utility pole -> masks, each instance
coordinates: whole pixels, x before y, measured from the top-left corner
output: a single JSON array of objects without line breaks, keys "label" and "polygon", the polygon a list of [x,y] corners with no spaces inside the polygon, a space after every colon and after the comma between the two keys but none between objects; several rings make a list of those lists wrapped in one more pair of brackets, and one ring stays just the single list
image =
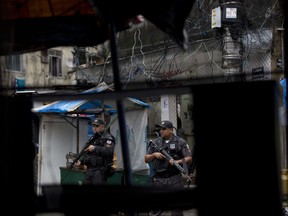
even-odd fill
[{"label": "utility pole", "polygon": [[224,79],[227,81],[239,81],[243,79],[243,69],[242,65],[243,59],[243,43],[242,38],[243,28],[244,8],[243,10],[242,0],[220,0],[212,10],[212,20],[211,27],[217,32],[222,34],[223,43],[222,60],[222,66],[224,74]]}]

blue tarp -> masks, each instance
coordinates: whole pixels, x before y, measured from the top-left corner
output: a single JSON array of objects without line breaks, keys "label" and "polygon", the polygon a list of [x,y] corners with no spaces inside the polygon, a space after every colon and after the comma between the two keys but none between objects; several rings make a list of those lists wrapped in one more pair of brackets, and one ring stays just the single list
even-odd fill
[{"label": "blue tarp", "polygon": [[[117,110],[115,106],[108,104],[102,104],[102,100],[75,100],[74,101],[68,100],[59,101],[55,102],[39,107],[34,108],[31,110],[37,113],[71,113],[76,112],[80,113],[81,112],[85,113],[85,111],[100,108],[104,108],[104,112],[105,111],[109,112],[106,114],[112,114],[117,112]],[[127,98],[127,100],[131,102],[132,107],[139,106],[144,108],[148,108],[151,106],[150,105],[139,100],[134,98]],[[93,88],[83,92],[81,94],[91,93],[95,93],[103,91],[109,88],[108,87],[105,83],[104,88],[102,84],[102,86]],[[126,108],[128,107],[123,107]]]},{"label": "blue tarp", "polygon": [[[58,101],[38,108],[34,108],[33,111],[40,113],[65,113],[74,112],[78,110],[82,110],[84,111],[90,109],[96,108],[100,108],[101,106],[101,102],[97,100],[90,101],[86,100],[82,100],[70,101],[63,100],[65,101]],[[113,108],[110,106],[104,105],[104,109],[107,108]]]}]

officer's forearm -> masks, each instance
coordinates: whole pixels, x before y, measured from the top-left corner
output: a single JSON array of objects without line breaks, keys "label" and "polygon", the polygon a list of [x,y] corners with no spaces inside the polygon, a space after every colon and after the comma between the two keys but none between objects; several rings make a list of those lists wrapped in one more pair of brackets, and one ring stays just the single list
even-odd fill
[{"label": "officer's forearm", "polygon": [[149,163],[150,162],[155,158],[154,154],[149,154],[145,155],[145,159],[144,157],[145,163]]}]

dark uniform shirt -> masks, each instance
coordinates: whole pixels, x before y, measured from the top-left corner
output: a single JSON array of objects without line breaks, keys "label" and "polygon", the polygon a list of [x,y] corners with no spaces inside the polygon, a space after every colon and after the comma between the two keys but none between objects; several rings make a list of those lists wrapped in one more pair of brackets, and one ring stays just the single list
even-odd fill
[{"label": "dark uniform shirt", "polygon": [[106,182],[108,178],[106,170],[113,165],[113,161],[115,145],[115,138],[109,132],[105,132],[97,139],[96,139],[92,145],[94,145],[94,150],[83,155],[84,156],[80,159],[81,163],[87,166],[87,170],[84,177],[84,184],[99,184],[106,183]]},{"label": "dark uniform shirt", "polygon": [[[187,143],[184,139],[174,135],[173,136],[169,141],[166,141],[161,137],[154,139],[154,143],[155,143],[161,148],[167,152],[174,160],[179,160],[184,158],[188,156],[192,156],[189,147]],[[174,166],[169,165],[169,161],[165,159],[163,160],[154,159],[154,170],[156,174],[161,175],[161,173],[170,176],[177,174],[179,174],[180,171]],[[147,154],[152,154],[155,152],[159,152],[155,146],[151,145],[150,145],[147,151]]]},{"label": "dark uniform shirt", "polygon": [[[164,159],[160,160],[155,158],[153,161],[154,163],[154,171],[155,173],[153,177],[151,182],[153,187],[175,188],[183,188],[184,186],[182,178],[182,173],[174,166],[170,165],[168,160]],[[174,135],[169,141],[166,141],[161,137],[154,139],[154,143],[164,150],[175,160],[179,160],[189,156],[191,156],[191,152],[187,143],[184,139]],[[183,211],[180,209],[171,209],[171,215],[176,216],[183,216]],[[159,152],[155,146],[150,145],[147,151],[147,154],[152,154],[155,152]],[[158,215],[164,210],[154,210],[149,213],[149,215]]]}]

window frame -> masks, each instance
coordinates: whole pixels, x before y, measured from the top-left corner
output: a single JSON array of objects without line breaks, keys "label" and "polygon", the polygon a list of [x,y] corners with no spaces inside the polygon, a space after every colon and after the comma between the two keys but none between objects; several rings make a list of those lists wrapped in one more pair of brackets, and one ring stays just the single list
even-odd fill
[{"label": "window frame", "polygon": [[13,55],[9,55],[5,56],[5,60],[4,58],[5,64],[5,69],[9,71],[22,72],[22,56],[19,54],[11,54]]},{"label": "window frame", "polygon": [[63,52],[59,50],[50,49],[48,50],[49,68],[49,75],[53,77],[62,77],[62,60]]}]

